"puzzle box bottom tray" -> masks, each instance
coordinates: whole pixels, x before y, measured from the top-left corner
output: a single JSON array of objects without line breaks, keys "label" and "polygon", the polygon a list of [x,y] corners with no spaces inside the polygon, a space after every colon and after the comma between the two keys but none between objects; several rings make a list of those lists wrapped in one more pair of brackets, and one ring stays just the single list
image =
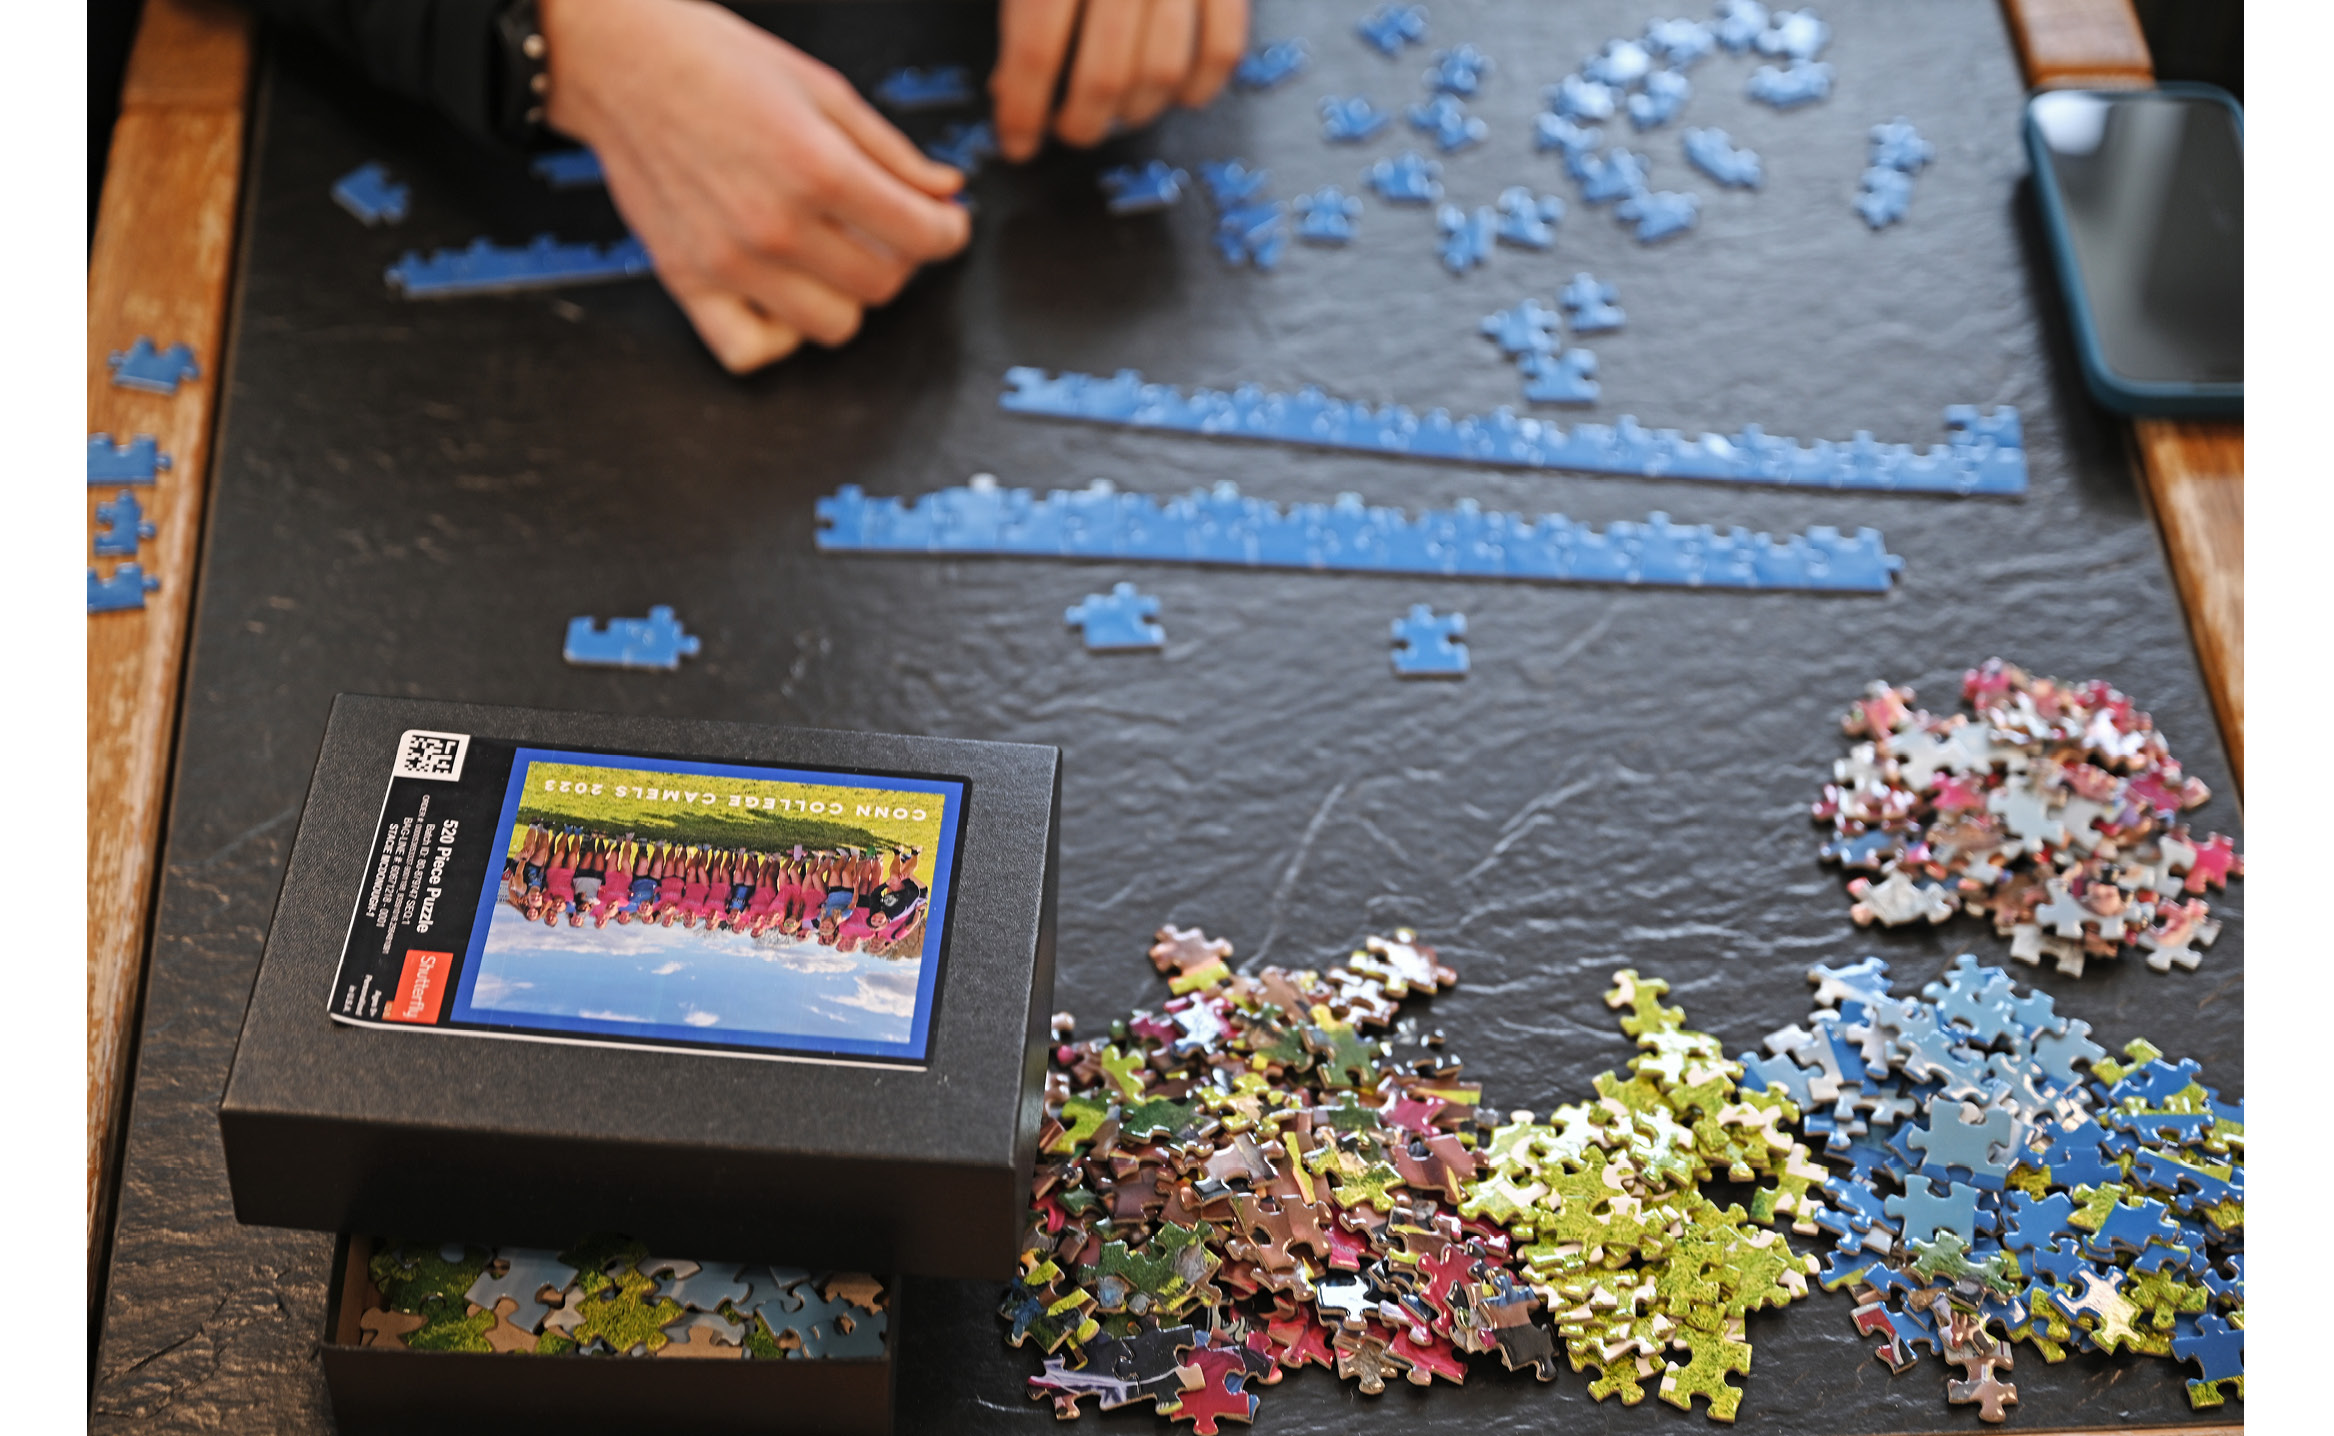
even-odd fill
[{"label": "puzzle box bottom tray", "polygon": [[361,1344],[360,1324],[373,1240],[343,1233],[337,1244],[320,1360],[334,1418],[340,1436],[405,1436],[421,1430],[440,1436],[506,1436],[519,1431],[653,1430],[665,1436],[784,1432],[791,1436],[889,1436],[893,1425],[896,1344],[900,1330],[899,1281],[887,1282],[887,1352],[880,1358],[717,1360],[418,1351]]}]

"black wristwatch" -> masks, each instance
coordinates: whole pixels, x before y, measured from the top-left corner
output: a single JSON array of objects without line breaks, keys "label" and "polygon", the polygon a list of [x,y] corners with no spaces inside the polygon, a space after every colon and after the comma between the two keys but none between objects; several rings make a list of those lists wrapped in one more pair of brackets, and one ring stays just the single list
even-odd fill
[{"label": "black wristwatch", "polygon": [[548,47],[542,32],[537,0],[510,0],[497,15],[494,29],[496,88],[494,119],[496,133],[514,146],[531,149],[544,138],[550,79],[548,72]]}]

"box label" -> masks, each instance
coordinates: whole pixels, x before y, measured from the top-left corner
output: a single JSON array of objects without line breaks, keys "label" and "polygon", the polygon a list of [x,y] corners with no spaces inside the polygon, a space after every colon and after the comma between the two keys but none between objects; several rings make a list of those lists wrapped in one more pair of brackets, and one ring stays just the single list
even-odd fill
[{"label": "box label", "polygon": [[967,782],[950,777],[815,770],[524,746],[481,736],[414,731],[386,756],[388,787],[331,1000],[330,1015],[342,1023],[447,1033],[798,1060],[918,1066],[926,1061],[943,964]]}]

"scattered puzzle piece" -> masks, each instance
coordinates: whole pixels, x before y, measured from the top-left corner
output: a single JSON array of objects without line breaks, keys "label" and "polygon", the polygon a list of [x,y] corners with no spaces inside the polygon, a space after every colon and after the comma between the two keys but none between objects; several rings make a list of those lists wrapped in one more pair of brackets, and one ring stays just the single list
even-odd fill
[{"label": "scattered puzzle piece", "polygon": [[171,457],[159,451],[154,435],[136,435],[127,443],[117,447],[109,434],[99,433],[90,435],[88,443],[88,483],[93,485],[101,482],[154,483],[158,473],[171,467]]},{"label": "scattered puzzle piece", "polygon": [[1293,201],[1300,218],[1297,230],[1299,239],[1310,243],[1344,245],[1353,239],[1355,232],[1354,222],[1362,210],[1361,200],[1344,194],[1338,187],[1332,185]]},{"label": "scattered puzzle piece", "polygon": [[1794,108],[1827,98],[1831,92],[1833,71],[1828,62],[1794,61],[1786,69],[1768,65],[1759,67],[1752,75],[1748,88],[1749,97],[1780,110]]},{"label": "scattered puzzle piece", "polygon": [[546,233],[522,247],[498,246],[481,237],[465,249],[442,249],[426,257],[410,250],[384,274],[391,290],[408,300],[512,292],[637,278],[651,274],[653,266],[644,246],[633,236],[606,245],[561,243]]},{"label": "scattered puzzle piece", "polygon": [[1107,196],[1106,209],[1115,215],[1156,212],[1170,207],[1181,198],[1182,189],[1189,177],[1186,172],[1155,159],[1140,167],[1120,166],[1102,171],[1098,182]]},{"label": "scattered puzzle piece", "polygon": [[1307,68],[1310,58],[1305,41],[1299,37],[1255,47],[1238,63],[1233,74],[1233,83],[1245,91],[1260,91],[1272,89]]},{"label": "scattered puzzle piece", "polygon": [[93,613],[145,608],[145,594],[158,590],[159,580],[145,574],[138,563],[128,562],[117,566],[111,575],[101,580],[95,568],[88,569],[88,612]]},{"label": "scattered puzzle piece", "polygon": [[1391,121],[1392,116],[1374,106],[1365,96],[1325,97],[1320,103],[1324,138],[1331,142],[1356,143],[1368,140],[1384,129]]},{"label": "scattered puzzle piece", "polygon": [[1488,138],[1489,124],[1480,117],[1467,114],[1463,105],[1454,95],[1442,94],[1428,102],[1411,106],[1406,113],[1411,128],[1429,135],[1443,153],[1449,154],[1473,147]]},{"label": "scattered puzzle piece", "polygon": [[1517,363],[1527,382],[1523,391],[1527,399],[1535,402],[1569,404],[1592,404],[1600,397],[1601,385],[1594,377],[1599,366],[1594,351],[1574,347],[1558,353],[1536,353],[1523,356]]},{"label": "scattered puzzle piece", "polygon": [[167,395],[175,394],[181,382],[201,378],[201,372],[194,360],[191,348],[186,343],[176,343],[159,351],[150,337],[141,334],[128,350],[110,353],[108,360],[113,385]]},{"label": "scattered puzzle piece", "polygon": [[1469,666],[1468,652],[1462,641],[1467,634],[1464,613],[1436,616],[1428,604],[1414,604],[1407,618],[1395,620],[1390,627],[1396,646],[1392,658],[1396,673],[1403,677],[1465,677]]},{"label": "scattered puzzle piece", "polygon": [[1445,204],[1437,210],[1437,226],[1441,239],[1439,250],[1442,265],[1454,275],[1462,274],[1487,262],[1494,244],[1497,227],[1496,215],[1490,207],[1479,207],[1470,212],[1458,206]]},{"label": "scattered puzzle piece", "polygon": [[1422,43],[1426,34],[1427,12],[1423,5],[1387,4],[1363,19],[1356,25],[1356,32],[1367,43],[1384,55],[1392,57],[1408,46]]},{"label": "scattered puzzle piece", "polygon": [[406,215],[410,191],[408,186],[390,181],[385,167],[377,162],[368,162],[340,178],[332,186],[331,195],[335,202],[367,226],[400,223]]},{"label": "scattered puzzle piece", "polygon": [[578,666],[605,666],[670,671],[678,669],[682,657],[696,655],[702,647],[700,637],[686,633],[668,605],[653,606],[645,619],[614,618],[602,629],[588,615],[570,619],[563,650],[564,661]]},{"label": "scattered puzzle piece", "polygon": [[874,96],[881,104],[896,111],[912,111],[970,105],[977,99],[973,76],[967,67],[950,65],[934,67],[928,70],[911,66],[888,73],[874,88]]},{"label": "scattered puzzle piece", "polygon": [[1164,646],[1163,629],[1149,620],[1159,611],[1159,599],[1138,593],[1132,582],[1116,583],[1110,595],[1092,594],[1064,612],[1067,624],[1082,627],[1085,645],[1090,650],[1158,649]]},{"label": "scattered puzzle piece", "polygon": [[1725,130],[1712,128],[1689,128],[1682,133],[1683,149],[1690,163],[1723,186],[1757,189],[1763,184],[1763,171],[1759,155],[1746,148],[1736,148]]},{"label": "scattered puzzle piece", "polygon": [[93,552],[100,556],[136,557],[141,542],[155,538],[156,526],[143,518],[142,508],[133,491],[126,488],[119,491],[114,500],[98,503],[96,510],[98,522],[107,526],[93,538]]},{"label": "scattered puzzle piece", "polygon": [[1440,164],[1411,151],[1398,156],[1376,162],[1366,176],[1367,183],[1391,203],[1426,204],[1436,201],[1443,192],[1439,179]]}]

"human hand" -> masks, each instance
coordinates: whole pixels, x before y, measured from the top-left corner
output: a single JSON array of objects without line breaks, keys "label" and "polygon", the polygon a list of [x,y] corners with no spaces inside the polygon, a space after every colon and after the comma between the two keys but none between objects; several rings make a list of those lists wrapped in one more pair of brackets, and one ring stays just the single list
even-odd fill
[{"label": "human hand", "polygon": [[612,200],[648,250],[659,277],[718,360],[734,373],[748,372],[790,354],[805,339],[832,347],[855,335],[865,307],[890,301],[919,266],[958,252],[970,236],[968,215],[951,199],[963,182],[957,171],[926,158],[833,70],[727,10],[701,0],[540,0],[550,71],[547,123],[593,148],[601,160]]},{"label": "human hand", "polygon": [[1067,144],[1084,147],[1100,142],[1117,126],[1146,125],[1173,103],[1195,108],[1215,98],[1242,56],[1249,32],[1250,0],[1000,0],[1000,58],[990,81],[999,149],[1008,160],[1026,160],[1036,152],[1046,132],[1055,88],[1076,35],[1076,55],[1060,111],[1051,116],[1053,134]]}]

